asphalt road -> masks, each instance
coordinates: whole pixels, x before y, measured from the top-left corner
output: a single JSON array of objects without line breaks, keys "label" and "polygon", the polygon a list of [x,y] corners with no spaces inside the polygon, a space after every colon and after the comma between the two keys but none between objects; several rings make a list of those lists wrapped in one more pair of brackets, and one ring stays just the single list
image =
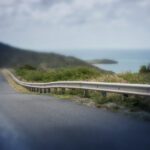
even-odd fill
[{"label": "asphalt road", "polygon": [[79,105],[73,102],[63,100],[59,100],[53,97],[47,96],[43,96],[23,94],[16,93],[8,84],[0,74],[0,150],[150,150],[150,122],[146,121],[138,120],[118,113],[114,113],[108,112],[104,110],[94,108],[90,108],[85,106]]}]

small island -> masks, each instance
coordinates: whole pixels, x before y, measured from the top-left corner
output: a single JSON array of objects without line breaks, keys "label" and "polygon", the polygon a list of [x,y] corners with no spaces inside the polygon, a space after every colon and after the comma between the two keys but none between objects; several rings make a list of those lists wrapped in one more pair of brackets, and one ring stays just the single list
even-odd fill
[{"label": "small island", "polygon": [[92,60],[88,60],[88,63],[93,64],[118,64],[118,61],[109,59],[94,59]]}]

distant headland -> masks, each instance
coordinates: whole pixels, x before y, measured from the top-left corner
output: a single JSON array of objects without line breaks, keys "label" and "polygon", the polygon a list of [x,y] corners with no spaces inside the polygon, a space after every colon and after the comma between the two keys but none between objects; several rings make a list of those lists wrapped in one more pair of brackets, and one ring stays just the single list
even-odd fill
[{"label": "distant headland", "polygon": [[92,60],[88,60],[87,62],[91,64],[118,64],[118,61],[109,59],[94,59]]}]

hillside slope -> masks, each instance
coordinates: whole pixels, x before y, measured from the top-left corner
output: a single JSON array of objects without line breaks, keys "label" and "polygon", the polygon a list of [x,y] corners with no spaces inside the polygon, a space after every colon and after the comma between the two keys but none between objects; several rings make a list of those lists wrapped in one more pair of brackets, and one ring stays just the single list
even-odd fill
[{"label": "hillside slope", "polygon": [[70,57],[58,54],[52,53],[43,53],[31,51],[25,50],[18,48],[13,47],[3,43],[0,43],[0,67],[16,67],[21,66],[26,64],[35,66],[36,67],[48,67],[53,68],[78,66],[85,66],[92,67],[89,64],[79,59],[72,57]]}]

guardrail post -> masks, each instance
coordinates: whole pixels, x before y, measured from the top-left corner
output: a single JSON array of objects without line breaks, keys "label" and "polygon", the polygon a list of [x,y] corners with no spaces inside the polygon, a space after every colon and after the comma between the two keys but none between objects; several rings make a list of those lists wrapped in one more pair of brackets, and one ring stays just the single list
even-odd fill
[{"label": "guardrail post", "polygon": [[35,88],[33,88],[33,92],[35,92]]},{"label": "guardrail post", "polygon": [[65,94],[65,88],[62,88],[61,90],[61,94]]},{"label": "guardrail post", "polygon": [[51,93],[51,89],[49,87],[47,90],[47,93]]},{"label": "guardrail post", "polygon": [[45,93],[45,89],[43,87],[42,92],[43,93]]},{"label": "guardrail post", "polygon": [[47,93],[47,89],[45,88],[43,89],[44,93]]},{"label": "guardrail post", "polygon": [[84,90],[83,93],[83,97],[88,97],[89,95],[88,90]]},{"label": "guardrail post", "polygon": [[29,91],[30,91],[30,88],[28,87],[25,88]]},{"label": "guardrail post", "polygon": [[125,99],[129,97],[129,95],[127,94],[123,94],[122,99],[125,100],[127,100]]},{"label": "guardrail post", "polygon": [[57,88],[54,88],[54,94],[57,94]]},{"label": "guardrail post", "polygon": [[71,88],[69,93],[73,95],[74,93],[74,89]]},{"label": "guardrail post", "polygon": [[38,93],[38,88],[36,88],[36,93]]},{"label": "guardrail post", "polygon": [[104,98],[105,97],[107,96],[107,92],[103,91],[102,90],[101,94]]},{"label": "guardrail post", "polygon": [[40,89],[38,87],[37,89],[37,93],[40,93]]},{"label": "guardrail post", "polygon": [[40,93],[44,92],[43,91],[42,87],[41,89],[40,87]]}]

